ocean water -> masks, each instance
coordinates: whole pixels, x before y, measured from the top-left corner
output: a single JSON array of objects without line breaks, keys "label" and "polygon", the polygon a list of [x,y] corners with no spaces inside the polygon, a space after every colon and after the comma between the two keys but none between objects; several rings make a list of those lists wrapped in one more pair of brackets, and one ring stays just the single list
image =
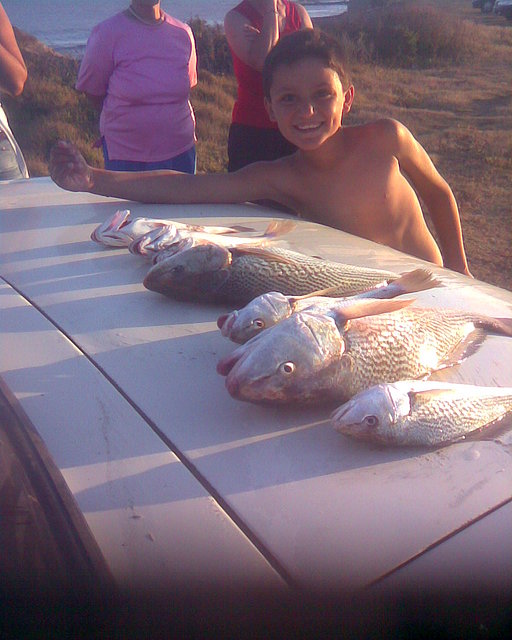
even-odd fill
[{"label": "ocean water", "polygon": [[[31,34],[41,41],[59,52],[77,56],[82,52],[92,28],[95,24],[122,10],[128,6],[130,0],[2,0],[3,5],[13,25]],[[185,22],[191,18],[197,16],[211,23],[222,22],[227,11],[239,2],[236,0],[162,0],[161,5],[166,12]],[[345,2],[334,0],[309,0],[302,3],[307,9],[311,17],[337,15],[346,10]]]}]

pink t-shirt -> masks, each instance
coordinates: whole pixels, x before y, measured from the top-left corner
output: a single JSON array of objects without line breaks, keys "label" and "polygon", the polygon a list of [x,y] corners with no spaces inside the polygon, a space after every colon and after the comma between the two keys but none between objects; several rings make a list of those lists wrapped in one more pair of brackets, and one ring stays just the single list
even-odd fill
[{"label": "pink t-shirt", "polygon": [[120,12],[94,27],[89,38],[76,83],[77,90],[96,96],[105,96],[100,117],[100,133],[105,139],[110,159],[149,162],[155,162],[174,157],[190,149],[195,144],[195,118],[189,99],[189,90],[197,83],[196,54],[194,38],[190,27],[166,14],[164,23],[154,26],[146,25]]}]

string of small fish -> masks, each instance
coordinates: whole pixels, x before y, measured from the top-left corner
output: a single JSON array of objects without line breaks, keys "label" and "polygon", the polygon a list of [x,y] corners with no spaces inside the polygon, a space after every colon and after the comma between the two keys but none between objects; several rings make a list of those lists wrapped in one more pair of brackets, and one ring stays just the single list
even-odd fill
[{"label": "string of small fish", "polygon": [[398,297],[443,285],[427,270],[419,269],[403,274],[339,263],[272,246],[273,242],[296,225],[292,220],[275,220],[261,236],[240,236],[255,229],[237,225],[232,227],[190,225],[173,221],[147,218],[132,218],[129,210],[118,211],[91,233],[92,240],[111,247],[128,247],[130,252],[150,258],[153,263],[144,280],[144,287],[178,300],[220,302],[246,306],[220,316],[217,323],[222,335],[239,345],[230,355],[218,361],[217,372],[226,377],[225,385],[232,398],[255,403],[300,403],[328,401],[344,402],[330,417],[335,430],[354,438],[386,444],[413,446],[438,446],[457,441],[502,421],[512,414],[512,388],[485,387],[425,380],[434,371],[459,363],[476,348],[475,333],[478,329],[512,337],[512,318],[501,319],[450,309],[410,306],[414,300]]}]

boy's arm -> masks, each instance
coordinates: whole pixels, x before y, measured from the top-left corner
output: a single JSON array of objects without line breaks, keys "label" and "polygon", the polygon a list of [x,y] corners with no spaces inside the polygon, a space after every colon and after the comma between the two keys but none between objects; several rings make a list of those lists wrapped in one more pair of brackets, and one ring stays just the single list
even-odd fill
[{"label": "boy's arm", "polygon": [[428,209],[431,218],[439,238],[444,266],[470,276],[464,248],[459,212],[453,192],[448,184],[439,173],[427,153],[405,126],[396,121],[389,121],[396,129],[397,150],[396,155],[401,169],[410,179],[412,184]]},{"label": "boy's arm", "polygon": [[167,170],[143,172],[125,172],[109,171],[89,166],[76,147],[68,142],[60,141],[51,149],[49,166],[51,177],[58,186],[71,191],[83,191],[108,196],[149,203],[177,203],[181,204],[204,203],[238,203],[250,200],[271,199],[279,201],[279,196],[273,185],[279,182],[271,163],[255,163],[233,173],[204,174],[194,175]]}]

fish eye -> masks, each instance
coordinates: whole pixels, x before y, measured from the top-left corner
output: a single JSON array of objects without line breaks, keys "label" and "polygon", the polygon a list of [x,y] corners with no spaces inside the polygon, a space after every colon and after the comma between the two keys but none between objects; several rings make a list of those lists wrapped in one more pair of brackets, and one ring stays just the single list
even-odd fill
[{"label": "fish eye", "polygon": [[364,421],[365,425],[369,427],[374,427],[378,426],[379,421],[377,417],[372,415],[368,415],[370,416],[365,416]]},{"label": "fish eye", "polygon": [[265,328],[265,323],[262,319],[258,318],[254,320],[253,319],[252,325],[253,323],[253,326],[259,329],[261,329]]},{"label": "fish eye", "polygon": [[292,374],[295,370],[295,364],[292,362],[286,362],[281,364],[279,368],[284,374],[288,375]]}]

